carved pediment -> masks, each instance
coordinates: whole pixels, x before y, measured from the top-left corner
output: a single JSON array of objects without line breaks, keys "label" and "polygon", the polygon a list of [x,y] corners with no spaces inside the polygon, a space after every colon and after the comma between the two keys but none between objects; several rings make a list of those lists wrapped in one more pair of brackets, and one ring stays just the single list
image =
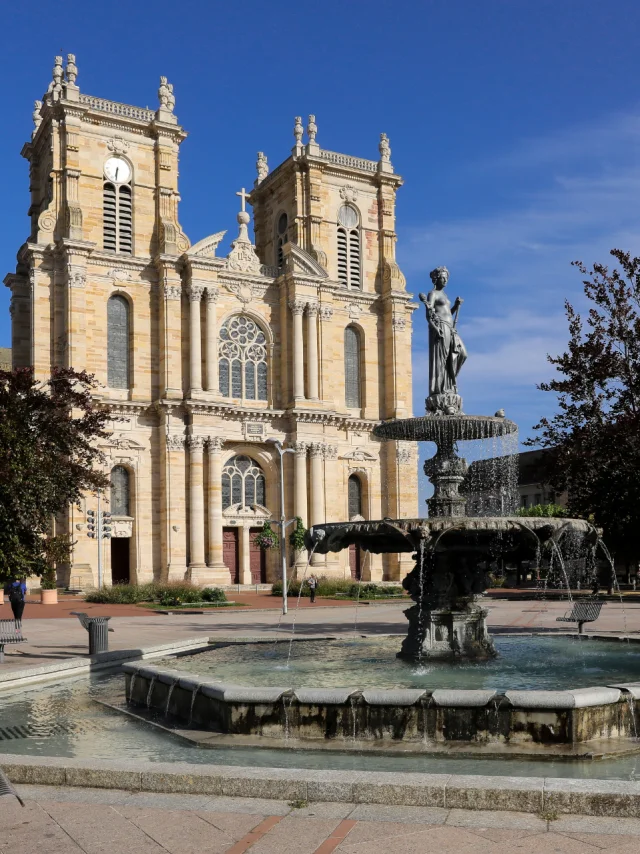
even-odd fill
[{"label": "carved pediment", "polygon": [[357,447],[342,455],[342,459],[354,461],[372,461],[376,460],[376,456],[362,447]]},{"label": "carved pediment", "polygon": [[311,276],[324,279],[329,278],[326,270],[307,252],[296,244],[291,243],[287,243],[283,248],[284,253],[287,260],[287,266],[291,273],[300,273],[306,276]]},{"label": "carved pediment", "polygon": [[226,234],[226,230],[224,230],[206,237],[194,244],[187,252],[187,256],[208,257],[215,257],[216,249]]},{"label": "carved pediment", "polygon": [[107,443],[110,447],[125,450],[143,450],[144,446],[130,437],[123,434],[117,434],[113,433],[107,440]]}]

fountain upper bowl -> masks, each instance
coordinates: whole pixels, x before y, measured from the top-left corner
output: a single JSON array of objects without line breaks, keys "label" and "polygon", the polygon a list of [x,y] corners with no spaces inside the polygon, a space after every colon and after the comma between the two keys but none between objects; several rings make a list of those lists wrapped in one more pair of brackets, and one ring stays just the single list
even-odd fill
[{"label": "fountain upper bowl", "polygon": [[422,441],[439,442],[445,439],[452,441],[468,441],[491,438],[517,433],[518,428],[515,423],[503,417],[495,416],[458,415],[449,416],[428,415],[405,419],[396,419],[381,423],[374,428],[373,434],[380,439],[389,440]]}]

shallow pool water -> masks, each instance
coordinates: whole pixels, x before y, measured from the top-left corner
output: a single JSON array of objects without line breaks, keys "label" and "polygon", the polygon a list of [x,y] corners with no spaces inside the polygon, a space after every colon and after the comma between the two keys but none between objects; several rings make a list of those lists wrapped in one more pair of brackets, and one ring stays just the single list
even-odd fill
[{"label": "shallow pool water", "polygon": [[562,689],[640,680],[640,645],[573,637],[499,636],[494,639],[499,656],[489,661],[432,662],[409,663],[395,657],[402,639],[398,637],[388,637],[330,641],[294,641],[289,659],[289,641],[224,645],[214,650],[158,662],[158,666],[185,669],[208,678],[239,685],[337,687],[491,688],[501,692],[511,689]]},{"label": "shallow pool water", "polygon": [[229,748],[205,749],[192,746],[175,736],[158,731],[151,726],[103,706],[96,699],[120,705],[124,700],[124,676],[118,674],[62,682],[51,686],[41,686],[23,690],[18,694],[0,695],[0,753],[34,756],[73,757],[83,759],[120,759],[153,762],[187,762],[197,764],[318,769],[419,772],[428,773],[503,775],[640,780],[640,756],[602,761],[587,761],[476,759],[414,755],[392,756],[331,751],[264,748]]}]

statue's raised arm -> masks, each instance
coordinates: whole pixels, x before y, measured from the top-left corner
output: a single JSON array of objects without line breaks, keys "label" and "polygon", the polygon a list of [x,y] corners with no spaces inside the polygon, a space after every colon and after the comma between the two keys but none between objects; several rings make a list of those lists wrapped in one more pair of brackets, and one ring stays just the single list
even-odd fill
[{"label": "statue's raised arm", "polygon": [[449,273],[446,267],[438,267],[429,274],[434,287],[428,294],[419,294],[420,300],[425,304],[429,331],[429,397],[427,401],[427,410],[436,415],[446,415],[461,414],[462,402],[457,389],[457,376],[467,357],[467,352],[456,328],[457,315],[462,302],[460,298],[456,298],[453,307],[444,291],[449,278]]}]

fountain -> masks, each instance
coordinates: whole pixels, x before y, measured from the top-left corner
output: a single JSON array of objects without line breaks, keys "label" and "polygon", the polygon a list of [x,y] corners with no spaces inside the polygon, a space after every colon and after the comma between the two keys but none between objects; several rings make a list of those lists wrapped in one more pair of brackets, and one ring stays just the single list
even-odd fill
[{"label": "fountain", "polygon": [[[536,540],[555,543],[569,530],[581,534],[586,541],[597,542],[594,528],[581,520],[530,519],[525,526],[521,518],[505,515],[479,518],[467,515],[467,498],[460,490],[468,473],[467,461],[458,455],[458,442],[517,437],[517,425],[505,418],[503,409],[492,416],[464,415],[456,379],[468,356],[456,326],[462,300],[457,299],[452,307],[444,291],[450,274],[441,266],[430,273],[434,288],[427,295],[419,294],[425,305],[429,330],[429,389],[425,416],[384,422],[374,429],[374,435],[383,440],[433,441],[438,449],[434,457],[425,462],[424,471],[434,487],[433,497],[428,500],[428,519],[338,523],[316,526],[307,533],[307,544],[319,553],[341,550],[353,543],[373,552],[413,551],[417,564],[402,583],[416,604],[405,612],[409,622],[408,632],[398,656],[409,659],[440,658],[489,659],[497,654],[486,626],[486,613],[480,598],[487,586],[487,564],[500,534],[511,533],[500,545],[503,555],[519,548],[524,537],[535,548]],[[515,510],[512,497],[506,509]]]},{"label": "fountain", "polygon": [[[494,444],[511,442],[514,446],[504,465],[506,476],[517,446],[517,427],[500,411],[493,416],[465,416],[456,381],[467,355],[456,325],[461,299],[451,305],[443,290],[449,277],[445,267],[432,271],[433,290],[420,298],[426,305],[429,328],[429,393],[424,417],[382,422],[374,431],[381,440],[433,441],[438,451],[423,467],[434,487],[427,518],[317,524],[305,534],[308,554],[336,552],[355,544],[372,553],[412,552],[416,563],[402,583],[415,603],[405,611],[409,628],[398,652],[397,639],[300,640],[286,644],[276,665],[274,643],[266,654],[258,644],[230,640],[181,664],[181,669],[137,663],[124,665],[127,701],[140,709],[150,709],[180,726],[206,730],[237,743],[257,744],[256,737],[288,747],[311,743],[356,750],[363,745],[426,752],[444,751],[451,742],[463,742],[470,748],[527,756],[551,751],[554,756],[585,756],[583,743],[599,744],[601,753],[640,749],[637,742],[640,660],[632,647],[609,653],[610,641],[568,641],[564,638],[490,638],[482,601],[492,560],[533,557],[538,567],[545,561],[570,594],[565,557],[583,554],[586,566],[594,566],[598,531],[587,521],[562,518],[524,518],[514,515],[517,498],[499,476]],[[459,443],[479,440],[489,444],[494,455],[486,464],[470,466],[459,453]],[[492,496],[479,515],[473,515],[474,477],[486,470]],[[584,664],[581,673],[575,669],[577,649]]]}]

